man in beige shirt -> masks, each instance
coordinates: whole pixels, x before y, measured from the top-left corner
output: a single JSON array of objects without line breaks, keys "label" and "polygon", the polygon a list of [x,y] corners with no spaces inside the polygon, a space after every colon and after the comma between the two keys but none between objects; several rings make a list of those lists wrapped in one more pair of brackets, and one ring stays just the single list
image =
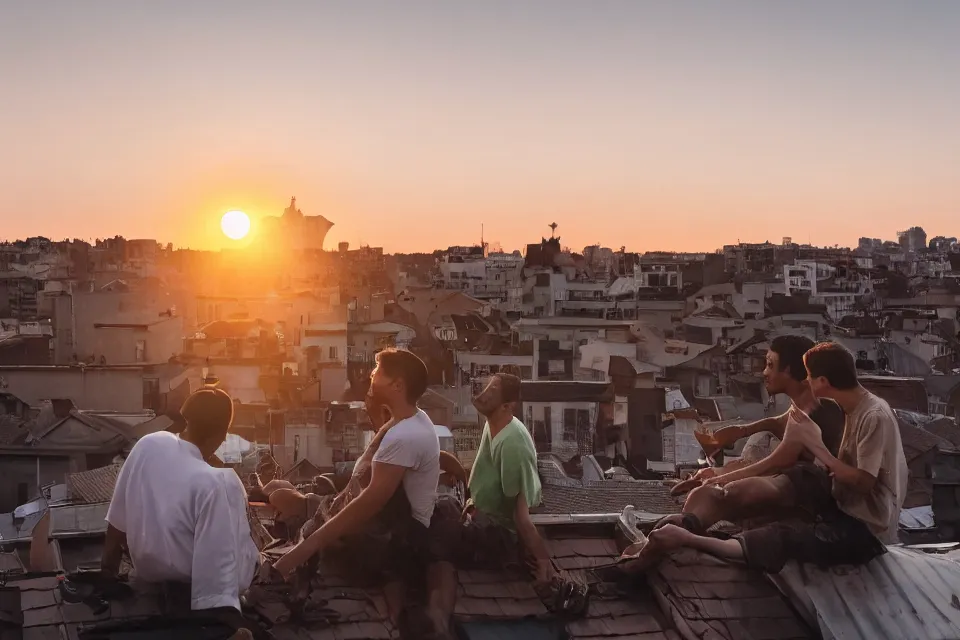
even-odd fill
[{"label": "man in beige shirt", "polygon": [[832,343],[823,343],[806,355],[812,390],[816,396],[831,398],[841,405],[847,415],[844,433],[837,457],[831,454],[812,430],[805,433],[804,445],[828,471],[833,480],[832,493],[842,511],[867,525],[873,534],[885,544],[897,544],[899,515],[907,492],[908,471],[896,416],[887,402],[863,388],[857,380],[852,356],[840,346]]},{"label": "man in beige shirt", "polygon": [[697,534],[676,525],[668,524],[652,532],[648,542],[661,552],[683,547],[690,547],[721,557],[743,561],[749,566],[771,573],[778,573],[787,561],[809,562],[824,566],[840,564],[862,564],[885,552],[884,544],[896,543],[899,514],[905,496],[908,473],[896,418],[888,404],[859,385],[853,356],[838,344],[826,342],[817,345],[803,356],[810,387],[815,397],[833,400],[843,409],[846,417],[842,440],[836,457],[825,446],[818,426],[809,416],[816,405],[792,407],[788,420],[795,424],[796,441],[814,456],[816,463],[798,467],[798,476],[788,501],[807,513],[805,520],[779,522],[747,530],[729,539]]}]

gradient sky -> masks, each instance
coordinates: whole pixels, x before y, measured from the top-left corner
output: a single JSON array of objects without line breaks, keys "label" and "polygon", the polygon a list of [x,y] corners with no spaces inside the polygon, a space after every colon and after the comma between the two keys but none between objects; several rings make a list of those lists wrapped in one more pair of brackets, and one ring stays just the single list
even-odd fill
[{"label": "gradient sky", "polygon": [[708,250],[735,241],[793,240],[850,246],[861,234],[892,239],[898,229],[921,224],[930,235],[960,235],[960,2],[954,0],[754,2],[605,0],[427,1],[63,0],[8,0],[0,6],[0,237],[145,237],[208,249],[227,244],[216,229],[220,213],[235,207],[255,216],[280,213],[294,194],[305,214],[322,214],[335,222],[327,247],[340,240],[411,252],[479,241],[483,222],[486,238],[511,249],[540,238],[554,220],[564,244],[578,249],[591,243],[642,250]]}]

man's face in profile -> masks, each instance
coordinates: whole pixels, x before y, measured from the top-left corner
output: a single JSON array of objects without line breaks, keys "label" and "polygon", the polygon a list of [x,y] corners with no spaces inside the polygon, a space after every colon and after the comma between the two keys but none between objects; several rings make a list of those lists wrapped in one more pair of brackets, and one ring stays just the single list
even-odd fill
[{"label": "man's face in profile", "polygon": [[473,403],[478,412],[485,417],[489,418],[497,412],[497,410],[504,406],[500,378],[494,375],[490,380],[485,388],[473,399]]}]

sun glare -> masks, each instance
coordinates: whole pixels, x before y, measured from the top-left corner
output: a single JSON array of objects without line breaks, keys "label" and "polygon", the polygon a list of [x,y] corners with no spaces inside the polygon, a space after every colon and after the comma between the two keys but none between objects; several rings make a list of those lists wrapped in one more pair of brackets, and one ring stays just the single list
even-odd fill
[{"label": "sun glare", "polygon": [[224,234],[229,238],[233,240],[238,240],[242,239],[249,233],[251,224],[248,215],[241,211],[234,210],[226,213],[222,216],[221,223],[221,228]]}]

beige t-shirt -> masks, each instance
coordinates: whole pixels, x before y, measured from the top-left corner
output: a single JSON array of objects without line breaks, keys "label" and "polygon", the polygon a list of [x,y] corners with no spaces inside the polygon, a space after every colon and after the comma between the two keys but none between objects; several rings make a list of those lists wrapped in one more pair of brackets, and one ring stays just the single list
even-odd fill
[{"label": "beige t-shirt", "polygon": [[834,481],[833,492],[839,506],[844,512],[864,522],[882,543],[891,544],[898,542],[898,524],[900,511],[907,492],[908,471],[903,449],[896,415],[885,401],[873,394],[867,393],[856,408],[847,416],[838,458],[844,463],[870,473],[879,480],[868,495],[861,494]]}]

